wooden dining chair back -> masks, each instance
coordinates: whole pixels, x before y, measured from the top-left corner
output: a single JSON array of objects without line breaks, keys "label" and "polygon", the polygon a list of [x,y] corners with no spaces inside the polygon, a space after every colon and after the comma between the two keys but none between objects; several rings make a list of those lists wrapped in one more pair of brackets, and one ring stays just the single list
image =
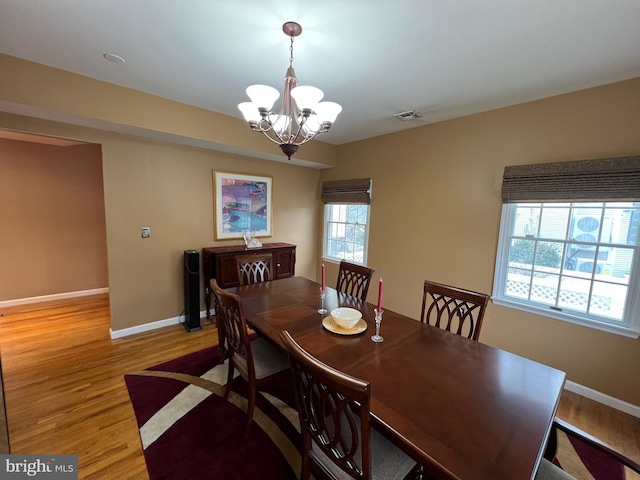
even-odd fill
[{"label": "wooden dining chair back", "polygon": [[236,261],[239,283],[241,285],[247,285],[269,281],[273,278],[273,260],[271,252],[266,254],[244,255],[236,256]]},{"label": "wooden dining chair back", "polygon": [[375,270],[364,266],[351,263],[343,260],[340,264],[338,275],[336,290],[350,296],[358,298],[366,302],[366,299],[371,279]]},{"label": "wooden dining chair back", "polygon": [[477,341],[479,336],[485,311],[489,301],[490,295],[425,280],[423,295],[422,309],[420,318],[421,322],[429,324]]},{"label": "wooden dining chair back", "polygon": [[217,318],[222,320],[224,338],[228,352],[227,356],[229,360],[227,382],[223,398],[228,399],[232,386],[234,370],[238,372],[247,383],[249,387],[249,394],[247,410],[247,417],[244,434],[246,439],[250,431],[257,392],[261,385],[273,379],[275,375],[289,368],[289,361],[287,355],[264,338],[260,337],[250,341],[240,297],[229,293],[220,288],[214,278],[210,283],[212,291],[216,298],[216,307],[220,309],[216,313]]},{"label": "wooden dining chair back", "polygon": [[[572,445],[576,445],[576,451],[580,451],[582,455],[588,455],[592,463],[608,478],[613,478],[616,471],[616,478],[627,478],[631,476],[624,473],[626,468],[640,475],[640,464],[599,439],[579,429],[573,425],[556,417],[553,423],[546,448],[536,476],[534,480],[576,480],[573,476],[563,470],[559,465],[563,462],[554,462],[557,452],[559,432],[563,432],[568,438]],[[584,461],[583,469],[588,464]],[[595,474],[593,477],[600,478]]]},{"label": "wooden dining chair back", "polygon": [[313,470],[315,477],[331,479],[352,478],[366,480],[377,478],[384,479],[403,479],[416,466],[415,462],[381,435],[371,428],[370,403],[370,383],[343,373],[323,363],[301,348],[288,331],[282,331],[281,337],[290,359],[302,438],[302,461],[301,480],[308,480]]},{"label": "wooden dining chair back", "polygon": [[209,287],[212,294],[213,312],[214,310],[216,328],[218,336],[218,350],[219,362],[222,363],[227,359],[229,352],[226,337],[224,333],[224,323],[221,311],[222,311],[221,307],[218,302],[218,298],[214,291],[214,282],[217,287],[217,283],[215,279],[211,279],[209,283]]}]

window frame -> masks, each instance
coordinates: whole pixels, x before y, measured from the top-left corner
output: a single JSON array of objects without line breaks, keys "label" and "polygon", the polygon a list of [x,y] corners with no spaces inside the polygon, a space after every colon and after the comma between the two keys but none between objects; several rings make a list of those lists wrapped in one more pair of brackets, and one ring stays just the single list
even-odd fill
[{"label": "window frame", "polygon": [[[370,227],[370,220],[371,204],[337,203],[328,203],[324,204],[323,217],[323,236],[322,259],[328,261],[338,263],[343,260],[360,265],[367,266],[368,248],[368,243]],[[329,256],[327,252],[329,243],[328,232],[329,234],[329,208],[337,206],[349,207],[354,205],[360,206],[366,208],[366,218],[363,247],[363,258],[362,262],[352,259]],[[359,223],[353,223],[343,222],[348,225],[363,225]]]},{"label": "window frame", "polygon": [[[519,299],[515,297],[505,295],[509,264],[509,254],[516,218],[516,214],[519,203],[503,203],[500,224],[492,299],[494,303],[500,305],[570,323],[575,324],[632,338],[640,338],[640,241],[637,240],[635,245],[624,245],[625,248],[633,248],[634,252],[629,279],[624,315],[620,325],[601,320],[590,314],[581,315],[576,311],[558,311],[551,308],[548,304],[538,303],[528,299]],[[556,201],[542,201],[535,204],[549,204],[566,203]],[[537,234],[531,240],[546,241]],[[599,240],[597,244],[608,245]],[[609,203],[617,203],[619,200],[613,200]],[[574,201],[572,203],[587,203]],[[563,242],[570,240],[565,238]]]}]

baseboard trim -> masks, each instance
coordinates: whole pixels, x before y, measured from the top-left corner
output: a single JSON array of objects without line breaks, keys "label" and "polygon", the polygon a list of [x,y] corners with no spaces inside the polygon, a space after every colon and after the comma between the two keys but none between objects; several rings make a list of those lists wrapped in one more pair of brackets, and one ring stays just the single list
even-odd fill
[{"label": "baseboard trim", "polygon": [[565,383],[565,389],[574,393],[576,393],[590,399],[631,415],[640,419],[640,407],[610,396],[580,384],[567,380]]},{"label": "baseboard trim", "polygon": [[55,294],[33,297],[4,301],[0,301],[0,307],[5,307],[28,304],[57,300],[100,294],[109,292],[109,288],[108,287],[102,288],[87,290]]},{"label": "baseboard trim", "polygon": [[[146,332],[165,327],[175,325],[181,323],[182,315],[180,316],[139,325],[119,330],[114,330],[110,329],[110,333],[111,339],[115,339]],[[200,318],[206,318],[206,311],[200,311]]]}]

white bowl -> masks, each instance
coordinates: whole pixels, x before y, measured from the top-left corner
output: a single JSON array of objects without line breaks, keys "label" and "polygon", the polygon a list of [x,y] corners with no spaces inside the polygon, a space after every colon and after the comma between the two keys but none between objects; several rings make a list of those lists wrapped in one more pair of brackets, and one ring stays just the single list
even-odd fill
[{"label": "white bowl", "polygon": [[358,322],[362,316],[361,312],[355,309],[346,307],[342,307],[331,310],[331,315],[336,323],[341,327],[345,329],[349,329],[354,327]]}]

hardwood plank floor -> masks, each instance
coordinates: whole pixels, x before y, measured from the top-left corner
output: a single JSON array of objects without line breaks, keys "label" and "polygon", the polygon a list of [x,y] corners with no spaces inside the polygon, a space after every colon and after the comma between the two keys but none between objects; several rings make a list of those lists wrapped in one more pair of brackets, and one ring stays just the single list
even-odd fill
[{"label": "hardwood plank floor", "polygon": [[[605,442],[640,463],[640,419],[577,394],[564,390],[558,410],[557,416]],[[635,474],[632,479],[640,479],[640,475]]]},{"label": "hardwood plank floor", "polygon": [[[126,374],[217,344],[217,331],[207,319],[202,319],[203,331],[188,333],[179,325],[111,341],[108,294],[88,297],[4,308],[0,309],[0,342],[11,447],[12,453],[79,453],[79,479],[148,479],[136,423],[123,378]],[[611,444],[633,458],[640,459],[640,419],[613,409],[570,392],[565,392],[561,400],[558,416]]]},{"label": "hardwood plank floor", "polygon": [[79,453],[79,479],[148,479],[136,423],[124,381],[123,375],[217,344],[217,331],[207,319],[202,319],[203,330],[189,333],[180,325],[165,328],[116,340],[110,340],[109,302],[107,294],[75,299],[3,308],[0,312],[0,341],[11,449],[12,453]]}]

